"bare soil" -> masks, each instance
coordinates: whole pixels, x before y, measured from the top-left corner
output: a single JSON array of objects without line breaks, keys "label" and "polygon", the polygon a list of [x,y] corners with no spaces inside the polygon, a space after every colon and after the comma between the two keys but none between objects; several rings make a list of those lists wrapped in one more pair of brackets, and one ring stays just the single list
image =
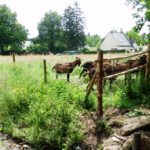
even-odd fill
[{"label": "bare soil", "polygon": [[[104,111],[103,120],[106,121],[107,126],[105,130],[101,130],[99,133],[98,126],[99,126],[98,121],[98,117],[96,113],[94,112],[88,112],[80,115],[80,120],[82,123],[82,130],[83,128],[85,138],[83,143],[81,147],[86,150],[100,150],[100,145],[103,145],[104,147],[104,143],[106,143],[107,147],[110,143],[107,144],[105,141],[115,134],[116,135],[121,135],[121,130],[126,121],[131,119],[130,114],[128,110],[122,110],[115,108],[109,108]],[[142,107],[140,109],[143,113],[148,115],[150,114],[150,110]],[[108,133],[107,129],[111,129],[109,133]]]}]

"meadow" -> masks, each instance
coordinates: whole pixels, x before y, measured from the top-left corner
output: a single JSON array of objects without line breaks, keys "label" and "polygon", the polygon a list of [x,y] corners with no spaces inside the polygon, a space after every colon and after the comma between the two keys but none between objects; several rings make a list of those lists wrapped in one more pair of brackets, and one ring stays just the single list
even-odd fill
[{"label": "meadow", "polygon": [[[81,144],[84,138],[79,117],[79,115],[85,112],[97,111],[97,106],[96,91],[94,91],[90,94],[89,99],[85,100],[87,80],[83,78],[79,79],[79,74],[81,71],[81,67],[76,67],[70,77],[70,84],[66,80],[66,75],[60,75],[57,81],[55,78],[55,72],[52,71],[52,66],[56,63],[72,61],[74,60],[76,56],[80,57],[83,62],[96,59],[98,55],[86,55],[81,54],[77,55],[38,55],[16,56],[16,62],[12,63],[12,56],[0,56],[0,108],[0,122],[1,126],[0,130],[13,136],[13,137],[29,143],[36,147],[36,149],[43,149],[47,147],[51,149],[74,149]],[[146,84],[141,81],[141,76],[137,80],[133,79],[132,83],[132,87],[125,86],[123,78],[122,76],[115,81],[111,90],[109,88],[109,84],[106,85],[104,89],[103,102],[104,109],[111,107],[117,107],[123,109],[133,109],[144,103],[149,106],[148,97],[145,96],[150,89],[145,86]],[[43,68],[43,59],[47,59],[47,69],[48,73],[47,80],[48,80],[47,84],[44,83]],[[125,54],[105,54],[104,58],[116,57]]]}]

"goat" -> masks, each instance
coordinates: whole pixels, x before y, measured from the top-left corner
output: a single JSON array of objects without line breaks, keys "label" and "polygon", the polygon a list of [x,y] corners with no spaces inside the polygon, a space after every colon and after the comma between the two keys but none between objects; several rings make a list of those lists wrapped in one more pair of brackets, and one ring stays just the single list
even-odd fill
[{"label": "goat", "polygon": [[[83,68],[79,76],[79,79],[81,77],[83,73],[88,71],[92,68],[96,68],[97,63],[95,62],[97,61],[92,62],[94,61],[88,61],[84,63],[84,65],[83,63],[81,67]],[[111,61],[107,59],[103,59],[103,66],[104,66],[111,63]]]},{"label": "goat", "polygon": [[[146,55],[142,55],[144,56],[141,56],[137,59],[133,60],[129,60],[126,62],[122,63],[118,63],[116,64],[116,68],[114,68],[114,73],[117,73],[130,69],[140,66],[146,64]],[[138,75],[139,70],[135,70],[137,71],[132,71],[131,74],[136,73],[136,78]],[[129,74],[125,74],[125,84],[128,76],[128,75]]]},{"label": "goat", "polygon": [[[146,64],[146,55],[144,55],[135,60],[130,60],[126,62],[117,63],[116,66],[111,65],[109,62],[105,62],[103,65],[103,70],[102,68],[103,73],[103,77],[107,75],[107,76],[117,73],[119,73],[126,70],[130,69]],[[90,80],[90,82],[95,72],[96,68],[94,66],[93,68],[89,68],[88,71],[88,73],[87,73],[89,77]],[[110,89],[111,87],[112,82],[117,78],[115,77],[111,79],[109,79],[110,83]],[[128,75],[125,74],[125,82],[126,84],[127,77]],[[138,71],[134,71],[130,73],[135,73],[135,72],[137,73]],[[105,82],[104,80],[104,85],[102,86],[105,86]],[[95,79],[95,83],[97,82]],[[88,85],[87,88],[89,85],[88,83]]]},{"label": "goat", "polygon": [[67,80],[69,83],[70,74],[73,72],[74,68],[78,65],[79,67],[81,63],[81,59],[77,57],[76,56],[76,60],[72,62],[62,64],[58,63],[53,66],[52,70],[55,70],[56,72],[56,79],[58,79],[58,74],[67,74]]},{"label": "goat", "polygon": [[[106,76],[107,75],[111,75],[113,72],[112,65],[110,64],[105,65],[107,64],[105,64],[102,69],[102,77]],[[89,79],[91,81],[96,70],[96,68],[91,68],[87,71],[86,75],[88,75]],[[110,79],[109,78],[110,83],[110,87],[111,89],[111,85],[114,79],[114,78]],[[97,83],[97,77],[98,79],[97,75],[94,82]],[[103,87],[105,86],[106,80],[104,80]],[[88,89],[90,83],[91,82],[89,82],[87,86]]]}]

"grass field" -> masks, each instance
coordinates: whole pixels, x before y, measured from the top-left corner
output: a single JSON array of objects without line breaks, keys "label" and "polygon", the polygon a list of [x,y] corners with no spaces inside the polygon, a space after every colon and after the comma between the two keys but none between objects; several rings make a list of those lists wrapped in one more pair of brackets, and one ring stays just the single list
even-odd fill
[{"label": "grass field", "polygon": [[[11,56],[0,56],[0,107],[4,109],[0,109],[0,124],[2,124],[1,130],[17,138],[21,138],[23,142],[24,140],[36,146],[37,149],[43,149],[40,147],[46,146],[50,149],[75,149],[76,146],[80,145],[84,137],[81,128],[80,122],[78,118],[81,113],[89,111],[96,111],[97,109],[96,91],[92,92],[88,100],[85,100],[86,88],[87,84],[83,78],[79,79],[79,74],[81,71],[81,67],[76,67],[72,74],[71,73],[70,83],[67,83],[66,79],[66,75],[61,75],[57,81],[55,78],[55,72],[52,72],[52,66],[56,63],[66,62],[74,60],[76,56],[80,57],[83,62],[97,59],[97,55],[81,55],[50,55],[46,56],[38,55],[16,56],[16,63],[13,64]],[[110,90],[108,84],[104,89],[103,102],[104,110],[108,107],[115,107],[132,109],[142,103],[148,104],[147,97],[141,93],[146,94],[150,89],[140,84],[141,80],[132,79],[132,85],[129,92],[128,86],[124,86],[123,78],[118,78],[113,85],[112,89]],[[43,59],[47,60],[48,79],[48,83],[44,85],[43,66]],[[117,57],[125,54],[105,54],[103,58]],[[130,98],[126,95],[130,95]]]},{"label": "grass field", "polygon": [[[35,61],[42,61],[44,59],[51,61],[55,62],[53,63],[60,62],[67,62],[71,60],[77,56],[78,57],[80,57],[83,62],[97,59],[97,54],[89,54],[91,55],[85,54],[81,54],[77,55],[25,55],[27,56],[23,55],[23,56],[16,55],[16,60],[17,62],[26,61],[30,62]],[[110,54],[112,53],[108,54],[104,54],[104,58],[111,58],[124,56],[131,55],[128,53],[126,54],[122,53]],[[12,56],[1,56],[0,54],[0,61],[3,62],[12,62]]]}]

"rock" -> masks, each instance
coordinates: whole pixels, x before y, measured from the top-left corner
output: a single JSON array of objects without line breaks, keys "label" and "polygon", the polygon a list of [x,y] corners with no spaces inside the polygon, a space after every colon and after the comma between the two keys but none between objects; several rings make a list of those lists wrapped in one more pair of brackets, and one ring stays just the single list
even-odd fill
[{"label": "rock", "polygon": [[25,144],[22,146],[22,150],[31,150],[30,146]]},{"label": "rock", "polygon": [[102,150],[120,150],[121,148],[121,147],[117,145],[113,145],[113,146],[106,147]]},{"label": "rock", "polygon": [[128,139],[124,144],[123,143],[122,150],[130,150],[132,146],[133,138],[134,137],[131,137],[129,138]]},{"label": "rock", "polygon": [[120,150],[122,146],[123,142],[123,141],[118,138],[116,138],[118,137],[114,135],[108,139],[103,141],[103,144],[104,150]]},{"label": "rock", "polygon": [[141,117],[137,117],[127,120],[127,121],[125,125],[124,127],[123,125],[123,127],[120,131],[121,134],[124,135],[129,135],[136,131],[138,131],[144,128],[149,127],[150,129],[150,116],[139,116]]}]

